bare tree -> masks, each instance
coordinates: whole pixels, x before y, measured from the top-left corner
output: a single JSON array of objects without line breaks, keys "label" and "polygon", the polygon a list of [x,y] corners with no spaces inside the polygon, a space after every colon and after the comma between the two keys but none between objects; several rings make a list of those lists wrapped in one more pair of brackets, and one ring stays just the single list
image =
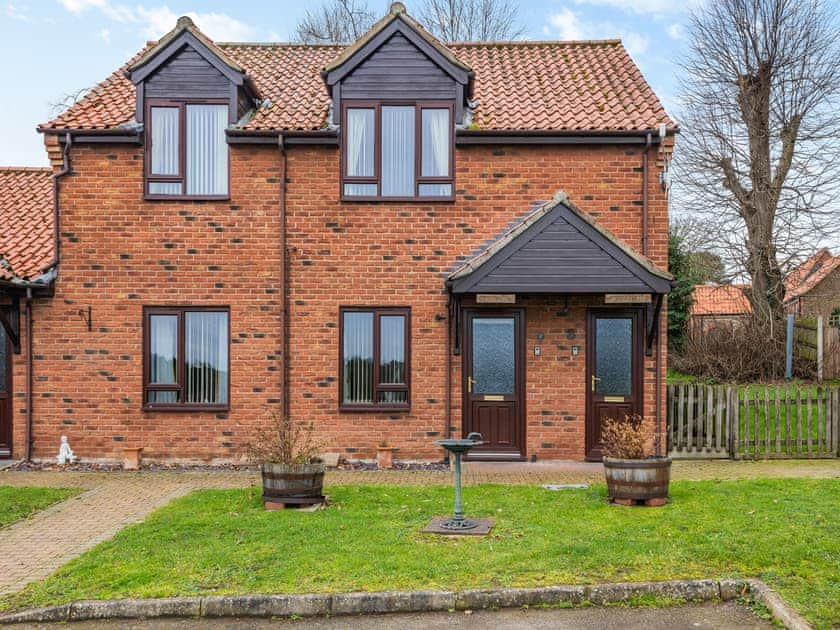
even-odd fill
[{"label": "bare tree", "polygon": [[520,38],[526,32],[518,17],[519,10],[518,3],[512,0],[425,0],[418,11],[418,19],[432,34],[445,41],[475,41],[512,40]]},{"label": "bare tree", "polygon": [[718,248],[730,265],[741,266],[752,281],[751,301],[755,315],[772,321],[783,313],[784,273],[788,265],[803,253],[826,229],[833,213],[836,222],[837,183],[840,179],[840,30],[837,15],[827,0],[718,0],[706,4],[692,16],[690,50],[683,64],[683,115],[680,120],[686,133],[676,153],[678,196],[685,209],[713,224]]},{"label": "bare tree", "polygon": [[370,29],[376,20],[376,17],[364,0],[328,0],[319,7],[313,10],[307,9],[306,14],[296,28],[296,37],[298,41],[309,43],[348,43],[354,41]]},{"label": "bare tree", "polygon": [[57,99],[49,104],[50,116],[54,117],[58,116],[84,98],[93,88],[89,86],[64,94]]},{"label": "bare tree", "polygon": [[[518,3],[514,0],[423,0],[418,9],[417,18],[430,33],[445,41],[457,41],[476,40],[480,41],[517,39],[526,31],[518,20]],[[310,43],[347,43],[356,40],[372,26],[378,17],[364,0],[326,0],[318,9],[308,10],[296,30],[296,38],[300,41]]]}]

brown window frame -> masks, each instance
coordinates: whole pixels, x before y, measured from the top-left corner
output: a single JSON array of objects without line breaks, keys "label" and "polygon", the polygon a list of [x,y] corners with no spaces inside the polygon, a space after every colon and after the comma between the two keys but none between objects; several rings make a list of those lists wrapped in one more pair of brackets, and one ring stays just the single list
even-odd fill
[{"label": "brown window frame", "polygon": [[[228,411],[230,407],[231,375],[230,365],[231,359],[231,326],[229,306],[143,306],[143,373],[142,410],[147,411]],[[154,403],[148,401],[148,392],[153,391],[178,391],[178,399],[182,401],[185,390],[185,336],[184,331],[185,314],[191,312],[223,312],[227,314],[228,322],[228,342],[227,363],[228,374],[226,403],[194,403],[178,402]],[[178,354],[176,366],[176,383],[151,383],[149,379],[151,355],[150,351],[151,337],[150,318],[154,315],[174,315],[178,317],[177,332],[177,342]]]},{"label": "brown window frame", "polygon": [[[338,397],[339,411],[345,411],[402,412],[410,410],[411,406],[411,311],[410,307],[375,306],[341,306],[339,310],[339,344],[338,349],[339,377]],[[373,329],[373,368],[372,403],[345,403],[343,394],[344,380],[344,315],[351,312],[373,313],[374,318]],[[380,317],[384,315],[400,315],[405,317],[405,334],[404,343],[405,365],[405,383],[391,384],[380,383]],[[387,391],[404,391],[406,395],[406,403],[377,403],[378,394]]]},{"label": "brown window frame", "polygon": [[[346,130],[347,109],[374,109],[374,176],[347,176],[347,157],[346,134],[341,133],[340,180],[339,194],[341,201],[352,202],[438,202],[455,201],[455,148],[454,101],[361,100],[344,100],[341,104],[341,129]],[[381,196],[381,106],[415,106],[415,169],[414,196]],[[447,176],[421,176],[422,158],[422,109],[448,109],[450,125],[449,148],[449,172]],[[419,196],[419,188],[420,184],[450,184],[451,194],[446,196]],[[375,184],[377,188],[377,196],[345,195],[345,184]]]},{"label": "brown window frame", "polygon": [[[225,99],[146,99],[144,117],[145,122],[144,145],[144,200],[191,200],[200,201],[229,200],[231,183],[230,162],[230,155],[229,144],[226,157],[228,164],[228,172],[227,193],[223,195],[190,195],[185,192],[187,188],[186,173],[186,105],[222,105],[229,106],[229,101]],[[151,129],[152,119],[151,110],[156,107],[179,108],[179,131],[178,154],[179,171],[178,175],[159,175],[151,173]],[[182,194],[155,194],[149,192],[150,183],[180,183],[182,187]]]}]

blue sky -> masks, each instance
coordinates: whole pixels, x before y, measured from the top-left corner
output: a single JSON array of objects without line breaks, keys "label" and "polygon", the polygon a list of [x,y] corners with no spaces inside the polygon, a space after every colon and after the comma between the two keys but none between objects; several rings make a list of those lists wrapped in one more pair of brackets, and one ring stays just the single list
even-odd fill
[{"label": "blue sky", "polygon": [[[193,2],[146,0],[0,0],[0,56],[3,60],[4,89],[0,99],[0,165],[47,165],[41,137],[34,131],[37,124],[52,117],[52,106],[64,96],[99,82],[141,48],[147,40],[156,39],[173,27],[178,15],[189,14],[203,31],[218,41],[286,41],[292,38],[295,26],[309,2],[297,0],[275,0],[271,2],[221,1]],[[670,113],[674,114],[677,89],[675,59],[683,49],[688,0],[520,0],[520,11],[528,39],[582,39],[621,38]],[[370,0],[370,5],[384,15],[389,2]],[[411,14],[414,2],[403,0]]]}]

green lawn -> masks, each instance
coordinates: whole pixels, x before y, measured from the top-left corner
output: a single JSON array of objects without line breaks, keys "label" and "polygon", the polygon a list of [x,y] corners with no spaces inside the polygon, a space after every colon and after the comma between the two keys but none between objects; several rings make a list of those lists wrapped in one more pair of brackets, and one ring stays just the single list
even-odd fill
[{"label": "green lawn", "polygon": [[16,521],[24,518],[55,503],[66,499],[79,493],[78,489],[38,487],[26,487],[0,486],[0,529]]},{"label": "green lawn", "polygon": [[465,488],[466,509],[470,515],[496,517],[498,524],[489,538],[447,539],[419,533],[431,517],[451,510],[452,489],[441,487],[352,486],[327,488],[335,503],[326,510],[312,513],[262,510],[257,489],[200,491],[178,500],[68,564],[49,579],[0,600],[0,609],[40,606],[87,598],[158,597],[179,595],[489,587],[651,580],[756,576],[766,581],[817,626],[828,627],[840,618],[840,529],[837,508],[840,503],[840,480],[791,479],[712,482],[677,482],[672,485],[672,503],[664,508],[629,508],[608,506],[603,487],[555,492],[536,487],[481,486]]}]

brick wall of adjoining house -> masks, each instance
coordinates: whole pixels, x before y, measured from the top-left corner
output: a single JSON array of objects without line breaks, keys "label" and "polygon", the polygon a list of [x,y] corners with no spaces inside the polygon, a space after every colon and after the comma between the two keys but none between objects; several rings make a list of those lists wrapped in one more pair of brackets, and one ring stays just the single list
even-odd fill
[{"label": "brick wall of adjoining house", "polygon": [[804,317],[813,317],[822,316],[827,320],[835,309],[840,308],[840,267],[832,272],[809,291],[797,299],[794,307],[797,314]]},{"label": "brick wall of adjoining house", "polygon": [[[230,202],[143,202],[142,151],[138,146],[75,146],[71,152],[74,174],[61,180],[61,266],[55,297],[35,304],[34,456],[53,457],[63,433],[81,457],[118,458],[124,446],[145,446],[145,456],[156,459],[236,459],[280,398],[281,342],[280,157],[275,146],[232,146]],[[527,211],[535,200],[549,200],[558,189],[567,191],[572,201],[633,247],[641,248],[641,149],[623,146],[468,147],[456,151],[456,203],[389,204],[340,203],[337,147],[289,147],[288,152],[288,217],[290,273],[290,407],[295,418],[314,422],[325,448],[351,458],[373,456],[376,444],[385,439],[400,448],[396,458],[438,459],[442,453],[430,444],[446,431],[447,298],[442,280],[452,265]],[[142,305],[229,305],[231,309],[231,409],[227,412],[142,412]],[[585,305],[601,298],[573,298],[569,314],[558,318],[554,301],[527,302],[527,361],[528,457],[582,459],[584,430]],[[343,413],[338,411],[338,312],[341,305],[398,305],[412,308],[412,407],[405,413]],[[658,181],[656,149],[652,149],[649,179],[649,253],[660,267],[667,265],[667,201]],[[16,359],[15,450],[23,453],[25,411],[23,354]],[[460,357],[452,356],[451,430],[460,432]],[[645,409],[650,415],[654,407],[653,357],[645,360]],[[536,333],[543,333],[541,357],[532,355]],[[579,357],[570,358],[571,335],[582,348]],[[93,331],[82,316],[91,305]]]},{"label": "brick wall of adjoining house", "polygon": [[[280,276],[279,156],[275,147],[231,151],[231,202],[143,202],[142,150],[138,147],[90,145],[72,149],[73,174],[61,180],[61,266],[54,298],[37,300],[34,310],[34,456],[51,457],[57,453],[60,435],[67,435],[76,454],[88,458],[119,458],[124,446],[142,446],[151,458],[227,459],[240,455],[243,443],[264,415],[264,406],[280,400],[281,307]],[[229,305],[231,329],[231,403],[229,412],[142,412],[142,307],[146,305]],[[15,452],[22,455],[25,441],[24,353],[16,360]],[[92,331],[88,331],[86,319],[88,305],[92,313]]]}]

